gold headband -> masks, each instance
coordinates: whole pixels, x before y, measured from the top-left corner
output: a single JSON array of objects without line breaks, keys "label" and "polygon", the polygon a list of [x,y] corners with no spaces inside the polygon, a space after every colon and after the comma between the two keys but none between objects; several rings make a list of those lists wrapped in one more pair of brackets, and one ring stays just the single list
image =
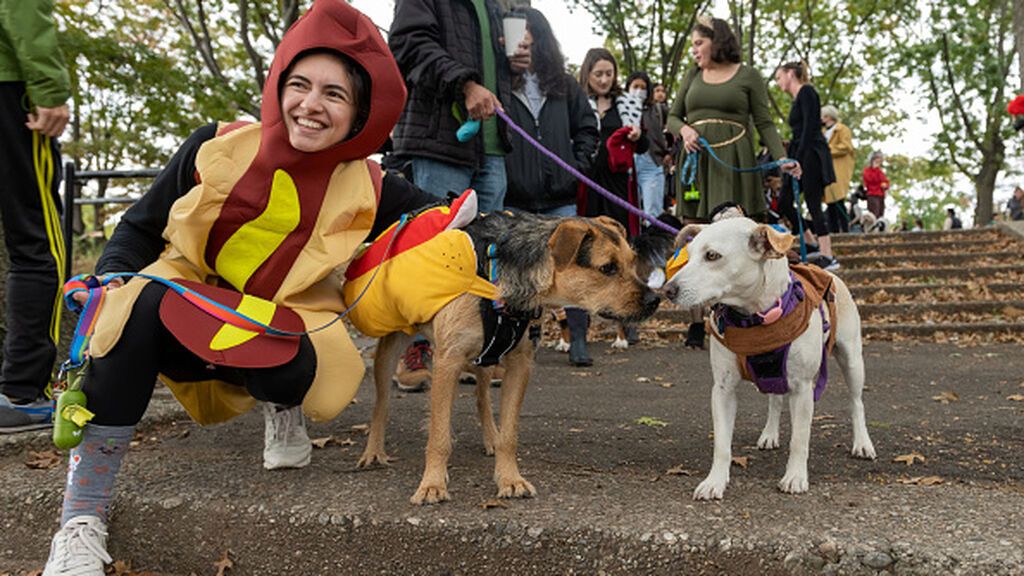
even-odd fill
[{"label": "gold headband", "polygon": [[701,15],[696,18],[697,23],[706,28],[713,29],[713,17],[706,15]]}]

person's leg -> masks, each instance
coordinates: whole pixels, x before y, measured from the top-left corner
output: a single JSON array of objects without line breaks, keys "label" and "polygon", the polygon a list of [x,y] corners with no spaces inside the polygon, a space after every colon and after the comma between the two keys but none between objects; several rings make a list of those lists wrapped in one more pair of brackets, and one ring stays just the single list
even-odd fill
[{"label": "person's leg", "polygon": [[827,223],[830,233],[838,233],[842,231],[841,226],[841,219],[839,213],[839,203],[832,203],[826,205],[826,215]]},{"label": "person's leg", "polygon": [[488,155],[480,169],[473,174],[470,186],[476,190],[480,212],[490,212],[504,209],[504,199],[507,188],[507,177],[504,157]]},{"label": "person's leg", "polygon": [[644,212],[654,217],[660,216],[664,209],[664,189],[665,181],[663,169],[647,154],[634,155],[638,182],[641,192],[641,201]]},{"label": "person's leg", "polygon": [[594,363],[587,350],[587,335],[589,328],[590,318],[586,310],[580,308],[570,307],[566,307],[565,312],[570,338],[569,361],[572,366],[590,366]]},{"label": "person's leg", "polygon": [[[49,425],[48,402],[42,397],[51,375],[59,336],[60,296],[64,263],[64,244],[61,229],[58,189],[60,178],[61,159],[56,141],[25,128],[27,110],[23,108],[24,84],[20,82],[0,82],[0,173],[0,209],[10,264],[6,281],[6,335],[0,372],[0,430],[35,424]],[[39,410],[23,406],[36,400]]]},{"label": "person's leg", "polygon": [[422,190],[439,198],[446,198],[449,192],[460,194],[470,187],[473,174],[473,168],[457,165],[426,158],[416,157],[411,160],[414,184]]}]

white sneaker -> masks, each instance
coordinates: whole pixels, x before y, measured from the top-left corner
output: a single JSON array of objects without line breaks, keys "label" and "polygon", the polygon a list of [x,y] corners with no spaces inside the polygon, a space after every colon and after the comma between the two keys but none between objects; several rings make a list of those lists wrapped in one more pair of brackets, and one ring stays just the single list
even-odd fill
[{"label": "white sneaker", "polygon": [[263,465],[265,469],[270,470],[282,468],[301,468],[309,465],[312,448],[310,440],[307,434],[301,405],[290,408],[269,403],[264,403],[263,408],[265,423],[265,445],[263,455],[264,460]]},{"label": "white sneaker", "polygon": [[554,349],[557,352],[567,353],[570,348],[570,343],[561,338],[559,338],[558,342],[555,344]]},{"label": "white sneaker", "polygon": [[106,541],[107,535],[106,526],[97,516],[78,516],[69,520],[53,537],[49,557],[42,576],[103,576],[105,563],[111,563],[112,559],[106,551]]}]

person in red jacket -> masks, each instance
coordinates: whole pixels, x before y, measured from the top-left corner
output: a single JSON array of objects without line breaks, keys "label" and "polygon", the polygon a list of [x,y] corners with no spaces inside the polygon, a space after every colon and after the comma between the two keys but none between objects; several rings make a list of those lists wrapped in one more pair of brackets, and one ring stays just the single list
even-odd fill
[{"label": "person in red jacket", "polygon": [[863,170],[862,179],[863,185],[866,190],[868,210],[879,219],[883,219],[885,197],[890,187],[890,183],[882,168],[884,157],[880,151],[873,151],[869,158],[869,165]]}]

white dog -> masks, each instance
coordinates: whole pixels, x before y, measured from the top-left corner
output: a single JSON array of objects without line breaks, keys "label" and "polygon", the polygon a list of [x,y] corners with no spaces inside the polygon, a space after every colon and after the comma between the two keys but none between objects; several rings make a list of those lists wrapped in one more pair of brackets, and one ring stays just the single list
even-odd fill
[{"label": "white dog", "polygon": [[[677,237],[677,246],[682,246],[692,236],[687,248],[689,261],[665,286],[666,296],[679,306],[724,305],[718,311],[744,317],[760,316],[765,324],[778,320],[784,297],[790,291],[791,277],[786,255],[794,238],[746,218],[734,218],[703,226],[687,226]],[[819,307],[810,313],[807,328],[792,341],[785,364],[792,425],[790,452],[785,474],[778,485],[784,493],[802,493],[808,490],[807,462],[816,384],[823,360],[823,349],[829,336]],[[694,498],[700,500],[721,499],[730,478],[731,444],[736,411],[735,389],[743,377],[736,355],[716,337],[711,339],[711,364],[715,382],[712,394],[712,409],[714,433],[714,459],[710,474],[694,491]],[[835,351],[849,389],[853,430],[852,454],[858,458],[875,459],[875,451],[867,431],[862,400],[864,373],[859,315],[849,290],[841,280],[830,275],[835,299]],[[770,394],[768,419],[757,445],[763,450],[779,447],[779,424],[783,396]],[[712,333],[721,335],[713,317]],[[791,297],[788,302],[799,301]]]}]

